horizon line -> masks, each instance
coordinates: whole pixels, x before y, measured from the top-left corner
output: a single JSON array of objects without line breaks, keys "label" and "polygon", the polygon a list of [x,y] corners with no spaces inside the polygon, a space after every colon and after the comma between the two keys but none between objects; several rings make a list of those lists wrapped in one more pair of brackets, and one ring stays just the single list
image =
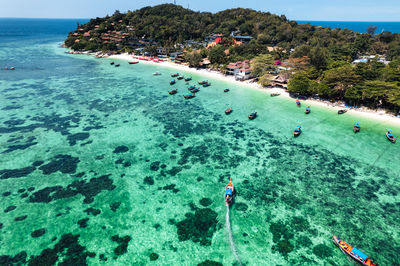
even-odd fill
[{"label": "horizon line", "polygon": [[[289,19],[287,20],[294,21],[314,22],[367,22],[371,23],[372,22],[376,22],[380,23],[385,22],[400,23],[400,21],[374,21],[354,20],[326,20],[306,19]],[[0,17],[0,19],[72,19],[87,19],[89,20],[95,18],[97,17],[88,18],[80,17],[81,18],[65,17]],[[104,17],[107,16],[106,14]]]}]

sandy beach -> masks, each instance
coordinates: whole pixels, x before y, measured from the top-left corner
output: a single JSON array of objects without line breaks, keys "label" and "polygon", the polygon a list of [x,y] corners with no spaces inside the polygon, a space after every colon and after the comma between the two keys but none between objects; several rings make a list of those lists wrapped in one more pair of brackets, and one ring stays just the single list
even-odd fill
[{"label": "sandy beach", "polygon": [[[268,93],[279,93],[281,96],[293,99],[286,90],[278,87],[272,88],[265,88],[257,83],[246,81],[239,81],[235,80],[234,76],[230,76],[224,75],[220,72],[212,70],[207,69],[203,69],[189,68],[188,66],[174,63],[169,61],[166,61],[158,63],[151,61],[140,60],[140,64],[145,64],[160,65],[171,68],[176,70],[180,70],[193,73],[201,74],[210,78],[215,79],[236,83],[249,88],[254,89],[260,90],[264,91]],[[364,107],[353,109],[355,108],[348,108],[341,104],[336,102],[336,103],[309,98],[309,99],[301,101],[306,105],[317,105],[336,110],[343,109],[347,109],[349,113],[369,118],[387,122],[399,126],[400,124],[400,118],[397,117],[391,114],[386,113],[384,109],[373,110]],[[112,55],[107,58],[121,59],[120,60],[132,61],[133,59],[132,55],[126,54]]]}]

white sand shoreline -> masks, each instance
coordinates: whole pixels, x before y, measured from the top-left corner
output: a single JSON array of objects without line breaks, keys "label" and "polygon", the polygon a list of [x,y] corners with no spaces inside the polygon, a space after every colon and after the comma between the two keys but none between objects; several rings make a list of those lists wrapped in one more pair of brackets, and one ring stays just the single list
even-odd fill
[{"label": "white sand shoreline", "polygon": [[[278,93],[283,96],[288,98],[293,99],[285,89],[274,87],[276,88],[265,88],[257,83],[253,83],[246,81],[239,81],[235,80],[233,76],[226,76],[219,72],[206,69],[202,69],[190,68],[185,65],[181,65],[170,62],[162,62],[158,63],[150,61],[140,60],[140,63],[150,64],[155,65],[162,66],[193,73],[202,74],[210,78],[217,79],[224,81],[232,82],[244,86],[255,89],[264,91],[270,93]],[[386,113],[383,109],[375,111],[364,107],[355,109],[349,109],[338,103],[331,103],[327,101],[318,100],[310,98],[306,100],[301,101],[307,105],[315,104],[323,107],[332,109],[336,110],[343,109],[347,109],[349,113],[360,116],[389,123],[393,125],[400,126],[400,118],[397,117],[391,114]],[[134,61],[132,55],[126,54],[121,54],[117,55],[112,55],[107,58],[111,58],[129,61]]]}]

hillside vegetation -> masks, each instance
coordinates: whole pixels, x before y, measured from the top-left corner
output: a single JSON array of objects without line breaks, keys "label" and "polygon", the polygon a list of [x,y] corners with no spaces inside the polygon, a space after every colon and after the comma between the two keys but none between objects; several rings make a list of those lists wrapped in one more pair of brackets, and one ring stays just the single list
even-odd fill
[{"label": "hillside vegetation", "polygon": [[[93,19],[83,25],[78,25],[77,29],[69,34],[65,44],[75,50],[120,51],[130,52],[141,46],[147,51],[155,55],[155,47],[167,47],[171,51],[181,49],[187,40],[202,41],[211,34],[218,33],[224,35],[221,43],[209,49],[202,48],[194,53],[194,47],[186,48],[186,59],[192,66],[198,66],[203,58],[208,57],[214,67],[220,68],[230,62],[246,59],[253,59],[252,64],[257,66],[253,74],[267,84],[270,71],[276,68],[272,62],[278,59],[289,64],[291,70],[284,73],[290,80],[288,87],[289,91],[307,96],[318,95],[326,99],[346,101],[353,105],[366,105],[373,108],[383,107],[395,112],[400,112],[400,35],[385,31],[375,35],[373,29],[366,33],[357,33],[350,30],[333,29],[313,26],[309,24],[301,24],[270,13],[240,8],[225,10],[217,13],[197,12],[170,4],[165,4],[152,7],[147,7],[124,14],[117,11],[111,16]],[[351,64],[352,61],[362,55],[379,55],[392,62],[386,65],[372,58],[367,63]],[[233,45],[232,32],[253,37],[249,44]],[[274,47],[273,51],[268,52],[268,47]]]}]

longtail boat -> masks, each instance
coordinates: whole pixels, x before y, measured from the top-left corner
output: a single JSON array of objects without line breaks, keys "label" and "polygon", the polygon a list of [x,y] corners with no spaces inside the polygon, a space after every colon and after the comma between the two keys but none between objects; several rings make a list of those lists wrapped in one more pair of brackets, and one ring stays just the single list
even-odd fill
[{"label": "longtail boat", "polygon": [[176,82],[177,81],[174,80],[170,81],[170,85],[174,85]]},{"label": "longtail boat", "polygon": [[347,110],[345,109],[340,109],[342,110],[338,110],[338,114],[343,114],[347,112]]},{"label": "longtail boat", "polygon": [[257,113],[258,112],[254,111],[247,117],[251,120],[252,120],[256,118],[257,117]]},{"label": "longtail boat", "polygon": [[193,79],[190,77],[183,79],[186,81],[191,81]]},{"label": "longtail boat", "polygon": [[281,95],[278,93],[272,93],[271,92],[270,97],[275,97]]},{"label": "longtail boat", "polygon": [[297,137],[302,133],[301,126],[297,126],[295,130],[293,132],[294,137]]},{"label": "longtail boat", "polygon": [[310,106],[307,106],[305,110],[305,114],[309,114],[311,111]]},{"label": "longtail boat", "polygon": [[223,92],[229,92],[231,90],[228,88],[223,90],[225,91]]},{"label": "longtail boat", "polygon": [[191,93],[193,94],[184,95],[184,98],[187,99],[194,98],[195,97],[195,93]]},{"label": "longtail boat", "polygon": [[396,141],[396,137],[392,134],[392,130],[388,130],[386,133],[386,136],[389,141],[393,143],[397,142]]},{"label": "longtail boat", "polygon": [[301,105],[301,103],[299,99],[297,97],[296,102],[296,104],[299,108]]},{"label": "longtail boat", "polygon": [[227,115],[231,113],[233,110],[231,106],[230,108],[229,108],[225,110],[225,114],[227,114]]},{"label": "longtail boat", "polygon": [[178,92],[177,89],[175,89],[168,92],[170,95],[176,94]]},{"label": "longtail boat", "polygon": [[231,177],[230,180],[225,189],[225,194],[224,199],[225,197],[225,202],[226,206],[232,205],[231,204],[233,200],[234,193],[235,191],[234,192],[234,187],[231,181]]},{"label": "longtail boat", "polygon": [[358,249],[351,246],[340,238],[333,235],[333,240],[336,245],[346,254],[348,255],[355,260],[365,266],[378,266],[378,264],[373,262],[368,256]]},{"label": "longtail boat", "polygon": [[175,73],[170,75],[172,76],[170,77],[178,77],[179,75],[179,73]]},{"label": "longtail boat", "polygon": [[360,132],[360,126],[358,121],[353,127],[354,133],[356,133]]}]

